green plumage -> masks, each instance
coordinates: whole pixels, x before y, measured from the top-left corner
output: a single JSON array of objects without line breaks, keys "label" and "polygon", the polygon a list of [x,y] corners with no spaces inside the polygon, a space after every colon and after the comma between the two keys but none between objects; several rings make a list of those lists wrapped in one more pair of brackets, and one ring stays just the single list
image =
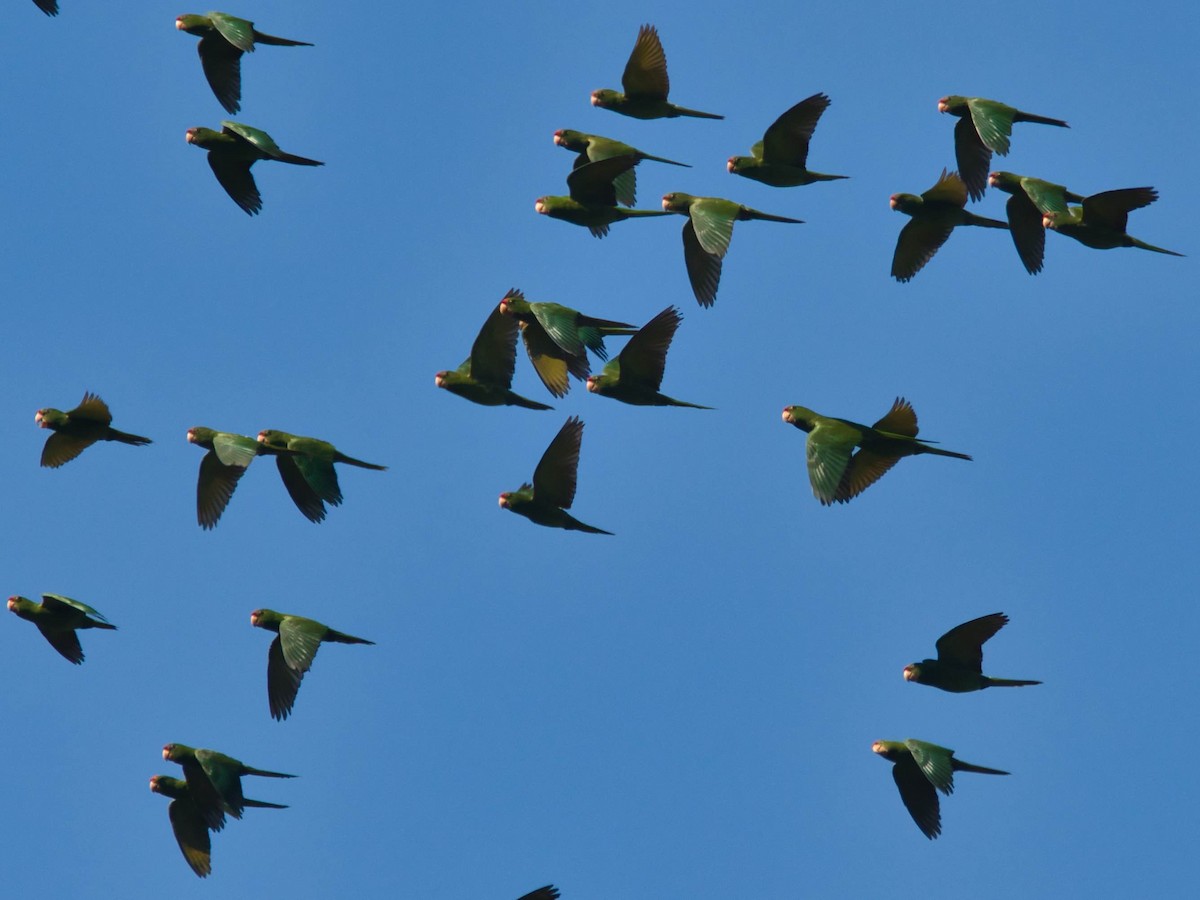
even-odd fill
[{"label": "green plumage", "polygon": [[262,804],[258,801],[248,801],[243,797],[240,778],[244,775],[294,779],[294,775],[253,768],[236,759],[214,750],[203,748],[195,748],[178,743],[169,743],[162,748],[163,759],[182,766],[190,796],[209,830],[218,831],[224,827],[226,813],[240,819],[245,806]]},{"label": "green plumage", "polygon": [[519,324],[513,317],[503,315],[498,307],[492,310],[472,345],[470,356],[455,370],[442,370],[435,374],[435,385],[475,403],[488,406],[513,405],[536,410],[545,410],[553,408],[521,396],[511,390],[516,358],[516,343]]},{"label": "green plumage", "polygon": [[535,210],[541,214],[587,228],[594,237],[602,238],[608,233],[610,225],[630,218],[663,216],[665,212],[654,210],[623,209],[616,205],[618,199],[616,181],[639,163],[639,156],[625,155],[607,158],[575,167],[567,177],[569,196],[542,196],[535,201]]},{"label": "green plumage", "polygon": [[1072,207],[1067,211],[1047,211],[1042,218],[1044,227],[1068,236],[1093,249],[1109,249],[1133,247],[1168,255],[1179,256],[1184,254],[1151,245],[1127,234],[1128,213],[1157,201],[1157,192],[1152,186],[1107,191],[1084,197],[1080,207]]},{"label": "green plumage", "polygon": [[265,609],[257,609],[251,613],[251,625],[277,633],[269,648],[267,682],[269,706],[272,717],[277,720],[286,719],[291,713],[303,676],[309,669],[322,642],[374,645],[374,642],[337,631],[315,620]]},{"label": "green plumage", "polygon": [[1029,274],[1035,274],[1042,270],[1044,257],[1045,229],[1042,224],[1043,214],[1049,212],[1067,212],[1069,202],[1081,202],[1083,197],[1068,190],[1063,186],[1039,179],[997,170],[988,176],[988,184],[1011,195],[1006,204],[1006,212],[1011,235],[1021,261]]},{"label": "green plumage", "polygon": [[967,190],[963,181],[956,172],[948,172],[944,169],[935,185],[919,196],[905,193],[893,194],[890,199],[891,208],[910,216],[911,220],[901,230],[894,253],[890,274],[900,282],[908,282],[920,271],[946,241],[955,227],[967,225],[992,228],[1009,229],[1006,223],[976,215],[966,210]]},{"label": "green plumage", "polygon": [[1006,771],[979,766],[955,759],[953,750],[915,739],[900,741],[874,741],[872,751],[893,763],[893,777],[905,806],[922,833],[932,841],[941,834],[940,806],[938,792],[948,795],[954,791],[953,772],[960,771],[997,775],[1009,775]]},{"label": "green plumage", "polygon": [[912,405],[900,396],[884,417],[870,427],[847,420],[823,416],[801,406],[788,406],[783,409],[783,421],[807,433],[806,450],[808,472],[813,492],[823,505],[848,502],[873,484],[903,457],[922,454],[931,454],[970,460],[971,456],[930,446],[928,442],[917,440],[917,417]]},{"label": "green plumage", "polygon": [[659,392],[665,368],[666,356],[675,333],[682,319],[677,308],[670,305],[634,334],[615,359],[608,362],[601,374],[588,377],[587,386],[589,391],[633,405],[652,406],[675,406],[708,409],[712,408],[676,400]]},{"label": "green plumage", "polygon": [[250,170],[254,163],[261,160],[275,161],[304,166],[324,166],[323,162],[284,152],[265,131],[225,119],[220,132],[201,127],[188,128],[185,141],[208,151],[208,163],[221,186],[240,208],[249,215],[258,214],[262,208],[262,198]]},{"label": "green plumage", "polygon": [[61,595],[43,593],[41,605],[25,597],[14,595],[7,600],[7,608],[21,618],[34,623],[43,636],[57,652],[69,661],[77,665],[81,664],[85,657],[76,630],[97,628],[116,631],[116,626],[109,624],[103,615],[93,608],[81,602]]},{"label": "green plumage", "polygon": [[331,443],[315,438],[300,436],[277,430],[267,429],[257,435],[260,453],[275,455],[277,467],[286,489],[297,507],[311,522],[318,523],[324,519],[326,514],[324,502],[337,507],[343,500],[334,464],[339,463],[380,471],[386,470],[387,466],[365,462],[343,454]]},{"label": "green plumage", "polygon": [[1024,686],[1041,684],[1041,681],[992,678],[982,674],[982,645],[1008,622],[1008,617],[1002,613],[995,613],[972,620],[955,627],[940,637],[936,643],[937,659],[927,659],[906,666],[902,672],[905,680],[956,693],[972,692],[990,687]]},{"label": "green plumage", "polygon": [[572,506],[576,491],[576,480],[583,428],[582,420],[573,416],[568,419],[545,451],[534,472],[532,483],[524,483],[517,491],[504,492],[499,495],[499,506],[521,515],[540,525],[600,534],[612,533],[580,522],[565,511]]},{"label": "green plumage", "polygon": [[[639,161],[650,160],[683,167],[691,167],[687,164],[648,154],[622,142],[597,135],[566,129],[559,129],[554,134],[555,144],[578,154],[572,167],[578,168],[588,163],[621,156],[633,156]],[[617,202],[628,207],[636,205],[636,172],[632,167],[614,177],[613,182]]]},{"label": "green plumage", "polygon": [[137,446],[152,443],[151,439],[124,432],[111,427],[112,416],[108,407],[100,397],[87,391],[78,406],[66,412],[52,408],[40,408],[35,415],[35,421],[40,427],[53,431],[44,444],[40,463],[42,467],[57,468],[74,459],[88,447],[99,441],[115,441]]},{"label": "green plumage", "polygon": [[662,204],[664,211],[685,215],[687,219],[682,230],[685,264],[694,295],[701,306],[710,307],[715,301],[722,271],[723,259],[730,245],[735,221],[758,220],[797,224],[803,224],[801,220],[765,213],[723,198],[711,197],[700,197],[681,192],[672,192],[663,196]]},{"label": "green plumage", "polygon": [[197,520],[201,527],[207,530],[215,527],[234,492],[240,479],[260,451],[260,444],[252,437],[218,431],[197,425],[187,431],[188,441],[208,451],[201,461],[197,484]]},{"label": "green plumage", "polygon": [[808,171],[807,164],[810,141],[820,118],[831,102],[828,95],[817,93],[796,104],[777,118],[764,134],[763,139],[752,146],[750,156],[733,156],[727,160],[727,171],[775,187],[788,187],[808,185],[818,181],[840,180],[848,177]]},{"label": "green plumage", "polygon": [[591,105],[639,119],[674,118],[682,116],[723,120],[723,116],[678,106],[667,101],[670,87],[665,55],[655,27],[644,23],[639,29],[638,35],[622,76],[623,93],[608,88],[592,91]]}]

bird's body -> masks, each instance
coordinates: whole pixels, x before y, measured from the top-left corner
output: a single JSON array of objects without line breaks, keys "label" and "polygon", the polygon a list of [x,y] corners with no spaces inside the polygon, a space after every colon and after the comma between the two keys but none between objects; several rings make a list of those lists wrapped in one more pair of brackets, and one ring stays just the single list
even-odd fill
[{"label": "bird's body", "polygon": [[915,739],[900,741],[874,741],[872,751],[893,763],[893,777],[903,802],[918,827],[927,838],[934,839],[941,833],[940,806],[937,791],[949,796],[954,790],[953,773],[959,771],[998,775],[1009,775],[1006,771],[979,766],[956,759],[953,750]]},{"label": "bird's body", "polygon": [[469,357],[455,370],[441,370],[434,376],[436,385],[475,403],[488,406],[512,405],[535,410],[552,409],[549,406],[521,396],[510,390],[515,369],[516,345],[519,323],[514,317],[504,315],[495,307],[486,320],[474,342]]},{"label": "bird's body", "polygon": [[1001,613],[995,613],[972,620],[955,627],[940,637],[936,643],[937,659],[927,659],[906,666],[903,671],[905,680],[956,693],[970,692],[992,687],[1026,686],[1041,684],[1041,681],[993,678],[982,674],[982,645],[1008,622],[1008,617]]},{"label": "bird's body", "polygon": [[337,631],[320,622],[307,618],[278,612],[268,609],[257,609],[251,613],[251,625],[277,633],[269,648],[267,681],[269,706],[272,717],[277,720],[286,719],[291,712],[304,674],[308,671],[322,642],[374,645],[374,642]]},{"label": "bird's body", "polygon": [[954,132],[957,166],[972,200],[981,199],[987,187],[992,152],[1005,156],[1009,150],[1012,125],[1017,122],[1028,122],[1068,128],[1065,121],[1024,112],[1000,102],[983,98],[950,95],[939,99],[938,111],[958,117]]},{"label": "bird's body", "polygon": [[589,229],[593,237],[602,238],[607,234],[611,224],[631,218],[663,216],[667,213],[657,210],[624,209],[617,205],[618,196],[616,181],[640,162],[636,155],[622,155],[591,162],[575,167],[567,177],[569,196],[542,196],[535,201],[535,209],[538,213]]},{"label": "bird's body", "polygon": [[577,417],[570,417],[547,448],[535,469],[532,483],[524,483],[515,491],[506,491],[499,495],[499,506],[521,515],[540,525],[599,534],[613,534],[581,522],[565,511],[572,505],[576,491],[576,479],[583,427],[582,421]]},{"label": "bird's body", "polygon": [[956,226],[972,226],[1005,229],[1009,227],[1006,223],[976,215],[966,210],[967,188],[957,173],[944,170],[934,186],[919,196],[907,193],[893,194],[890,199],[891,208],[910,216],[911,220],[901,230],[893,256],[891,275],[901,282],[907,282],[918,273],[946,241]]},{"label": "bird's body", "polygon": [[701,197],[681,192],[671,192],[662,197],[662,206],[666,212],[684,215],[687,219],[682,230],[685,264],[695,297],[703,307],[713,306],[719,285],[724,257],[730,245],[735,221],[759,220],[795,224],[803,224],[802,220],[765,213],[727,199],[714,197]]},{"label": "bird's body", "polygon": [[78,406],[66,412],[52,408],[42,408],[35,413],[35,421],[40,427],[54,431],[44,445],[40,463],[42,467],[57,468],[74,459],[88,447],[99,441],[114,441],[137,446],[152,443],[151,439],[124,432],[111,427],[112,416],[108,407],[100,397],[87,391]]},{"label": "bird's body", "polygon": [[666,355],[682,317],[674,306],[668,306],[633,335],[615,359],[609,361],[601,374],[588,377],[586,386],[590,392],[609,397],[628,404],[646,406],[674,406],[707,409],[712,408],[673,399],[659,392],[665,368]]},{"label": "bird's body", "polygon": [[[577,154],[573,168],[578,168],[589,163],[620,156],[633,156],[637,161],[650,160],[683,167],[690,165],[661,157],[648,154],[622,142],[601,136],[567,129],[559,129],[554,134],[554,143]],[[614,177],[613,182],[617,203],[630,207],[636,204],[636,173],[632,167]]]},{"label": "bird's body", "polygon": [[7,602],[7,608],[19,617],[35,624],[39,631],[57,652],[69,661],[77,665],[85,660],[76,630],[95,628],[109,630],[117,630],[97,610],[79,601],[56,594],[42,594],[42,604],[20,596],[11,596]]},{"label": "bird's body", "polygon": [[277,37],[256,31],[252,22],[219,12],[211,12],[206,15],[188,14],[177,16],[176,29],[200,37],[197,49],[206,78],[214,94],[226,111],[232,114],[240,111],[241,79],[240,60],[244,52],[253,52],[257,44],[280,46],[314,46],[310,43]]},{"label": "bird's body", "polygon": [[[208,828],[215,831],[223,829],[226,813],[240,819],[244,808],[249,804],[242,795],[241,776],[246,775],[289,779],[297,776],[247,766],[241,761],[214,750],[203,748],[195,748],[178,743],[164,745],[162,753],[164,759],[182,766],[191,799],[196,806]],[[258,800],[252,805],[262,805]]]},{"label": "bird's body", "polygon": [[662,118],[691,117],[723,120],[723,116],[687,108],[671,103],[667,100],[670,88],[665,55],[655,26],[641,25],[635,44],[622,75],[623,92],[607,89],[592,91],[591,105],[628,116],[645,120]]},{"label": "bird's body", "polygon": [[1183,254],[1149,244],[1131,236],[1126,231],[1129,212],[1153,203],[1157,198],[1157,192],[1151,186],[1107,191],[1082,198],[1081,205],[1064,211],[1045,211],[1042,217],[1043,227],[1068,236],[1093,249],[1111,249],[1133,247],[1168,255],[1179,256]]},{"label": "bird's body", "polygon": [[916,438],[918,431],[916,412],[903,397],[896,399],[888,413],[871,427],[843,419],[823,416],[801,406],[787,406],[783,412],[783,421],[807,432],[806,451],[809,478],[814,494],[823,505],[848,502],[880,478],[903,457],[922,454],[931,454],[969,460],[968,455],[935,447]]},{"label": "bird's body", "polygon": [[249,215],[259,214],[262,207],[262,198],[250,170],[254,163],[261,160],[275,161],[304,166],[323,166],[323,162],[284,152],[266,132],[241,123],[225,120],[220,131],[199,127],[189,128],[186,133],[187,142],[206,150],[209,165],[221,186],[240,208]]},{"label": "bird's body", "polygon": [[332,444],[324,440],[296,435],[278,430],[266,429],[258,433],[259,452],[276,456],[277,467],[285,486],[298,509],[312,522],[320,522],[325,516],[324,503],[339,506],[343,500],[334,464],[341,463],[378,471],[387,470],[386,466],[365,462],[343,454]]},{"label": "bird's body", "polygon": [[788,187],[808,185],[816,182],[844,179],[848,176],[824,174],[807,170],[807,160],[810,141],[820,117],[831,102],[827,95],[819,92],[801,101],[782,114],[765,132],[763,139],[753,145],[750,156],[733,156],[727,160],[727,171],[775,187]]},{"label": "bird's body", "polygon": [[1044,257],[1045,229],[1042,224],[1043,214],[1049,212],[1067,212],[1069,202],[1081,202],[1084,198],[1061,185],[1035,178],[997,170],[988,175],[988,184],[1011,195],[1006,204],[1006,213],[1011,235],[1023,265],[1030,274],[1035,274],[1042,269]]}]

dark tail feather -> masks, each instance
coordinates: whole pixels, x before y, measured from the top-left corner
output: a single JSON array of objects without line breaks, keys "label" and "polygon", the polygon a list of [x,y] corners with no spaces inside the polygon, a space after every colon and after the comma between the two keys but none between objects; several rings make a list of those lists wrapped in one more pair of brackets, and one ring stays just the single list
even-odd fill
[{"label": "dark tail feather", "polygon": [[253,768],[248,766],[243,766],[243,774],[267,777],[282,778],[296,778],[296,775],[281,773]]},{"label": "dark tail feather", "polygon": [[1042,681],[1032,680],[1024,680],[993,678],[988,677],[986,684],[987,687],[1001,686],[1025,686],[1042,684]]},{"label": "dark tail feather", "polygon": [[1029,122],[1049,125],[1066,128],[1070,127],[1066,121],[1022,112],[1018,111],[1014,116],[1014,122]]},{"label": "dark tail feather", "polygon": [[515,405],[524,408],[536,410],[550,410],[554,407],[537,402],[511,392],[509,399],[511,405]]},{"label": "dark tail feather", "polygon": [[1151,251],[1183,258],[1184,254],[1162,248],[1152,245],[1131,237],[1132,242],[1132,246]]},{"label": "dark tail feather", "polygon": [[973,461],[973,457],[969,455],[953,451],[945,450],[935,447],[930,446],[923,441],[920,445],[922,449],[920,452],[944,456]]},{"label": "dark tail feather", "polygon": [[315,46],[309,42],[298,41],[274,36],[261,33],[255,30],[253,36],[255,43],[279,46]]},{"label": "dark tail feather", "polygon": [[684,116],[720,120],[726,118],[722,115],[708,113],[686,108],[672,105],[675,111],[680,115]]},{"label": "dark tail feather", "polygon": [[641,159],[656,161],[677,166],[686,167],[692,167],[691,165],[652,155],[646,154],[641,155]]},{"label": "dark tail feather", "polygon": [[322,640],[351,644],[361,644],[374,645],[375,642],[339,632],[330,628]]},{"label": "dark tail feather", "polygon": [[708,410],[712,410],[715,408],[678,400],[662,395],[663,399],[667,401],[667,405],[673,406]]},{"label": "dark tail feather", "polygon": [[368,463],[345,455],[338,452],[335,457],[335,461],[368,469],[382,471],[387,469],[387,466]]},{"label": "dark tail feather", "polygon": [[1009,775],[1009,772],[980,766],[964,762],[960,760],[952,758],[951,761],[953,771],[964,771],[983,774],[1004,775]]},{"label": "dark tail feather", "polygon": [[1010,226],[1005,222],[976,215],[968,212],[966,220],[963,224],[982,227],[995,228],[1010,230]]},{"label": "dark tail feather", "polygon": [[805,220],[802,220],[765,213],[754,209],[746,208],[744,212],[747,214],[744,218],[786,223],[803,224]]},{"label": "dark tail feather", "polygon": [[110,428],[108,440],[115,440],[124,443],[134,445],[144,445],[152,443],[151,439]]},{"label": "dark tail feather", "polygon": [[243,803],[244,807],[257,808],[286,809],[287,805],[249,799],[243,799]]},{"label": "dark tail feather", "polygon": [[93,619],[91,627],[103,629],[108,630],[117,630],[117,626],[104,622],[94,621]]},{"label": "dark tail feather", "polygon": [[275,160],[297,165],[312,166],[322,166],[326,163],[284,152],[282,152],[276,157],[274,157]]}]

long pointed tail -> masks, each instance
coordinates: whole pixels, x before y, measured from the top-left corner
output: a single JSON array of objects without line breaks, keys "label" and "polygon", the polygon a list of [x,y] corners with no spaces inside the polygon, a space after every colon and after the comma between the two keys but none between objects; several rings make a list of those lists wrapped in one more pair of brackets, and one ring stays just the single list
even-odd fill
[{"label": "long pointed tail", "polygon": [[1014,122],[1028,122],[1049,125],[1066,128],[1070,127],[1066,121],[1018,111],[1014,116]]},{"label": "long pointed tail", "polygon": [[1184,254],[1158,247],[1144,242],[1136,238],[1131,238],[1132,246],[1151,251],[1183,258]]},{"label": "long pointed tail", "polygon": [[275,160],[297,165],[312,166],[324,166],[324,162],[319,161],[288,153],[282,152],[276,157],[274,157]]},{"label": "long pointed tail", "polygon": [[994,678],[988,677],[986,680],[986,687],[992,687],[999,686],[1003,687],[1012,686],[1025,686],[1042,684],[1042,681]]},{"label": "long pointed tail", "polygon": [[709,410],[713,410],[714,408],[684,401],[680,401],[676,399],[660,395],[667,401],[667,405],[673,406]]},{"label": "long pointed tail", "polygon": [[1007,222],[980,216],[967,212],[964,224],[968,225],[1009,230],[1010,227]]},{"label": "long pointed tail", "polygon": [[529,399],[510,391],[509,398],[510,405],[515,405],[523,408],[537,410],[550,410],[554,407]]},{"label": "long pointed tail", "polygon": [[350,635],[331,629],[329,629],[322,640],[351,644],[361,644],[374,645],[375,642]]},{"label": "long pointed tail", "polygon": [[682,107],[672,104],[672,108],[680,115],[684,116],[711,119],[722,120],[725,118],[723,115],[713,114]]},{"label": "long pointed tail", "polygon": [[132,445],[144,445],[152,443],[152,439],[120,431],[116,429],[110,428],[109,433],[108,440],[113,440]]},{"label": "long pointed tail", "polygon": [[335,461],[367,469],[382,471],[387,470],[388,466],[368,463],[348,456],[339,452],[335,454]]},{"label": "long pointed tail", "polygon": [[243,799],[243,803],[244,807],[257,808],[286,809],[287,805],[249,799]]},{"label": "long pointed tail", "polygon": [[279,46],[315,46],[309,42],[297,41],[261,33],[255,30],[253,35],[255,43]]},{"label": "long pointed tail", "polygon": [[973,457],[969,455],[953,451],[946,450],[932,446],[922,441],[919,445],[921,449],[919,452],[932,454],[973,461]]},{"label": "long pointed tail", "polygon": [[964,771],[983,774],[1004,775],[1009,775],[1009,772],[976,765],[964,762],[952,757],[951,762],[953,771]]},{"label": "long pointed tail", "polygon": [[761,220],[785,223],[799,224],[803,224],[804,220],[774,215],[766,213],[748,207],[744,207],[738,217],[739,219],[748,220]]},{"label": "long pointed tail", "polygon": [[243,774],[267,777],[282,778],[296,778],[296,775],[281,773],[253,768],[248,766],[243,766]]},{"label": "long pointed tail", "polygon": [[642,154],[641,158],[647,160],[651,160],[682,167],[692,167],[692,165],[660,157],[647,154]]}]

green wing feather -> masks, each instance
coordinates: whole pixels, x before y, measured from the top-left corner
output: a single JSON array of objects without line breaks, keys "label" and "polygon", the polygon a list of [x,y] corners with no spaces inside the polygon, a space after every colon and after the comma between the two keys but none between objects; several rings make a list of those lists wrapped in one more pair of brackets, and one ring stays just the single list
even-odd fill
[{"label": "green wing feather", "polygon": [[214,27],[226,41],[243,52],[254,52],[254,31],[252,22],[220,12],[209,12],[208,17]]},{"label": "green wing feather", "polygon": [[567,509],[571,507],[576,491],[576,480],[583,427],[582,421],[576,415],[568,419],[547,448],[535,469],[532,481],[535,499],[539,502]]}]

